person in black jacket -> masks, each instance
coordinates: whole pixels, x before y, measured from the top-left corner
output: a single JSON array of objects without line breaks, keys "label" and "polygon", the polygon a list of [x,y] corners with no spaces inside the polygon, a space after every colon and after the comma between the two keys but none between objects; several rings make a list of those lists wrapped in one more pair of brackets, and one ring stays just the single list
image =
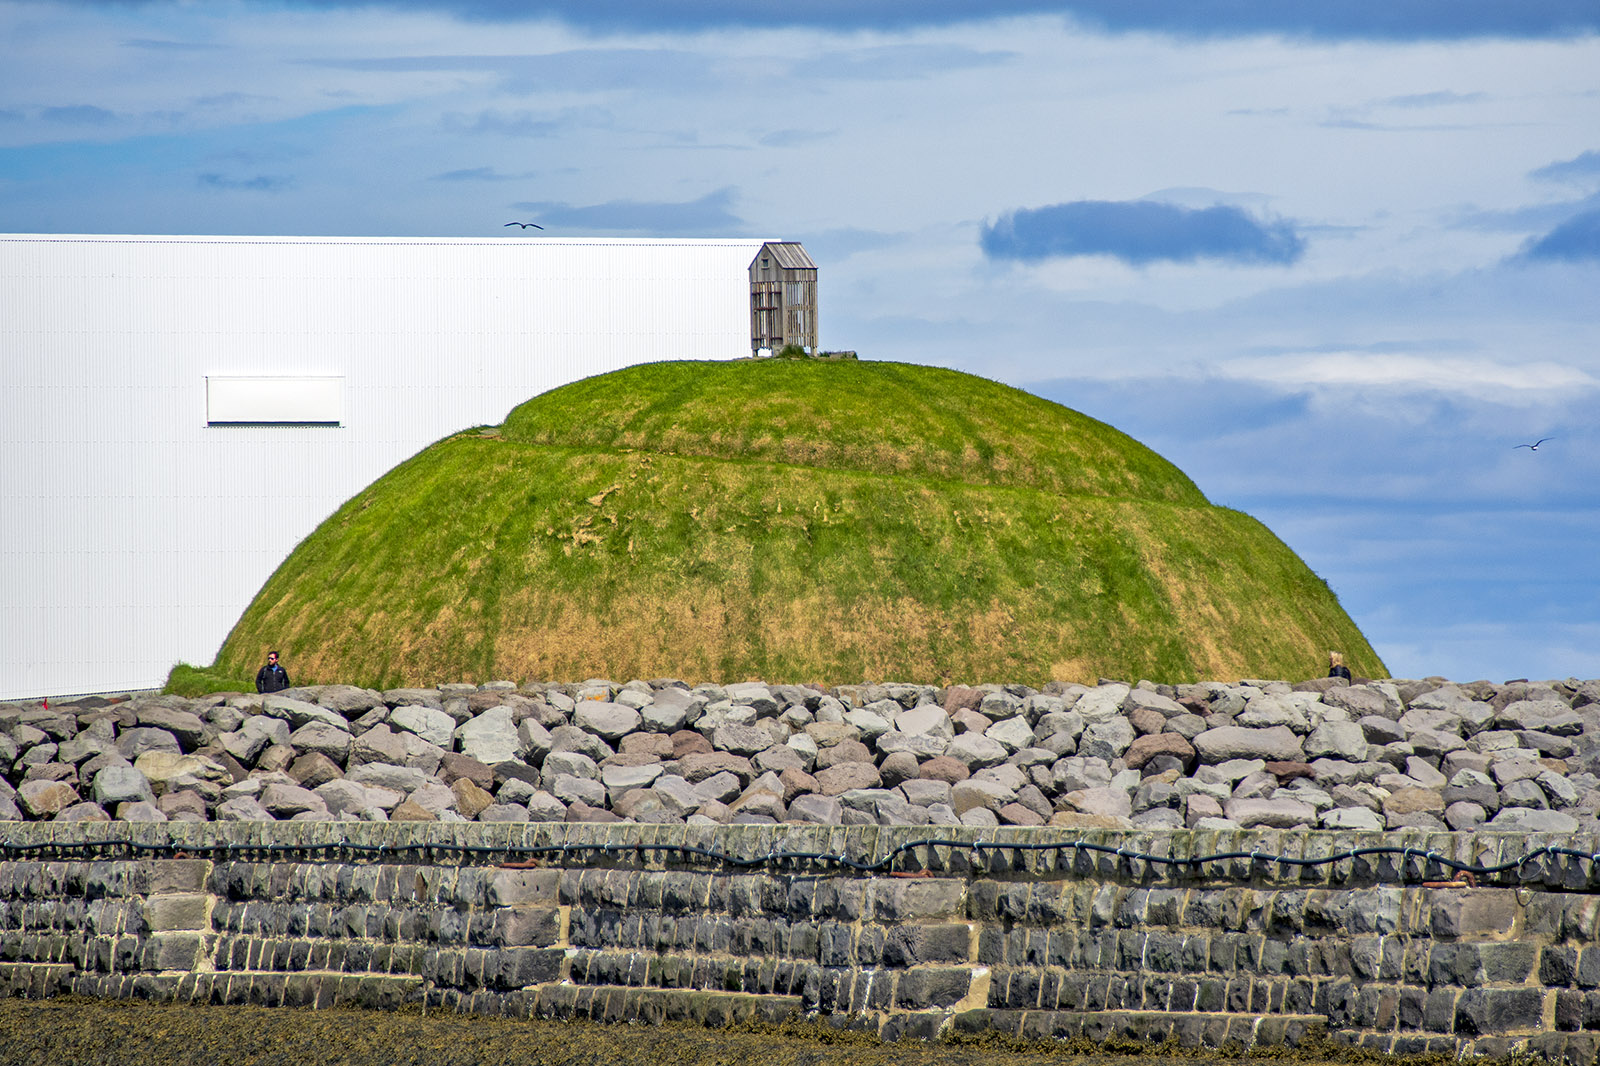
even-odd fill
[{"label": "person in black jacket", "polygon": [[267,658],[267,663],[258,673],[256,679],[256,688],[258,693],[275,693],[291,687],[288,673],[279,663],[279,655],[277,651],[269,651]]},{"label": "person in black jacket", "polygon": [[1348,681],[1352,679],[1351,672],[1344,662],[1343,655],[1335,651],[1329,651],[1330,667],[1328,677],[1341,678]]}]

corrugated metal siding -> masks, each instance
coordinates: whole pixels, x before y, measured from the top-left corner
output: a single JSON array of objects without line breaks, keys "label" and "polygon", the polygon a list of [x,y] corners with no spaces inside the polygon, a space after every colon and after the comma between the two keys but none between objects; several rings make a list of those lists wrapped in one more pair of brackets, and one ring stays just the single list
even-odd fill
[{"label": "corrugated metal siding", "polygon": [[[0,235],[0,699],[155,686],[176,661],[208,663],[249,600],[293,546],[349,496],[428,443],[473,424],[499,423],[516,403],[572,380],[642,362],[683,358],[735,358],[749,355],[748,267],[760,240],[628,242],[545,239],[494,241],[235,238],[139,238]],[[343,375],[347,423],[341,427],[205,426],[205,375]]]}]

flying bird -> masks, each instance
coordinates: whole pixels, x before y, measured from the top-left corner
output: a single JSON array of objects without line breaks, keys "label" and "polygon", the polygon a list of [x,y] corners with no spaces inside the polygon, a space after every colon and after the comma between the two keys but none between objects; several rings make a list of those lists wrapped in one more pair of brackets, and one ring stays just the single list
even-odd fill
[{"label": "flying bird", "polygon": [[1539,447],[1547,441],[1554,438],[1542,438],[1532,444],[1523,444],[1515,446],[1513,450],[1523,448],[1527,448],[1533,451],[1537,451]]},{"label": "flying bird", "polygon": [[545,228],[538,224],[513,221],[505,224],[506,227],[517,226],[524,228],[533,228],[541,230]]}]

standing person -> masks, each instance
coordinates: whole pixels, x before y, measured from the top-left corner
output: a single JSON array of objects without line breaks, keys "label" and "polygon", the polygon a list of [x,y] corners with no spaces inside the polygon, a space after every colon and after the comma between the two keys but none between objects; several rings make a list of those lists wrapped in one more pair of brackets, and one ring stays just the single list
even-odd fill
[{"label": "standing person", "polygon": [[258,693],[275,693],[291,687],[288,673],[279,663],[279,655],[277,651],[269,651],[266,664],[258,673],[256,679],[256,688]]},{"label": "standing person", "polygon": [[1327,676],[1339,678],[1349,681],[1352,677],[1351,672],[1345,664],[1341,653],[1334,651],[1329,651],[1330,668]]}]

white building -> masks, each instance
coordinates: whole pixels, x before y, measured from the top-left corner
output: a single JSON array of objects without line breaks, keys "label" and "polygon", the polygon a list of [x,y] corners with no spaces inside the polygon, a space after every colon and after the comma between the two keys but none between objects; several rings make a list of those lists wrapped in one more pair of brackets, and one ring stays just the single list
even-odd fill
[{"label": "white building", "polygon": [[174,662],[208,664],[253,595],[296,544],[351,495],[426,445],[463,428],[500,422],[515,404],[572,380],[646,361],[748,357],[750,350],[749,266],[762,240],[401,239],[0,235],[0,700],[160,686]]}]

